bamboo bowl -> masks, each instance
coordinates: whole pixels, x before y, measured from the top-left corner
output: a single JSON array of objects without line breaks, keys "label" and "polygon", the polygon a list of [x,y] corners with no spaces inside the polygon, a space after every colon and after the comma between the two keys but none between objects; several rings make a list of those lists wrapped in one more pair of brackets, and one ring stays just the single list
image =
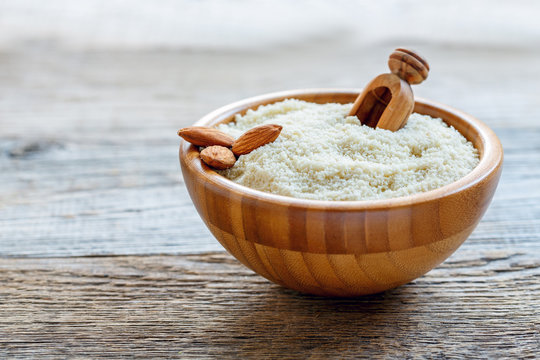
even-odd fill
[{"label": "bamboo bowl", "polygon": [[[416,98],[414,112],[441,118],[471,141],[480,153],[480,162],[472,172],[455,182],[428,192],[384,200],[352,201],[319,201],[293,198],[265,193],[239,185],[219,175],[200,161],[198,148],[182,140],[179,153],[182,172],[189,193],[199,214],[212,233],[228,252],[250,269],[279,285],[306,293],[330,296],[356,296],[380,292],[406,283],[424,274],[442,262],[464,242],[479,222],[491,201],[500,177],[503,151],[497,136],[483,123],[471,116],[444,105]],[[309,89],[274,93],[248,99],[223,107],[202,118],[196,125],[210,126],[231,121],[239,113],[288,98],[294,98],[319,103],[335,102],[352,103],[360,91],[336,89]]]}]

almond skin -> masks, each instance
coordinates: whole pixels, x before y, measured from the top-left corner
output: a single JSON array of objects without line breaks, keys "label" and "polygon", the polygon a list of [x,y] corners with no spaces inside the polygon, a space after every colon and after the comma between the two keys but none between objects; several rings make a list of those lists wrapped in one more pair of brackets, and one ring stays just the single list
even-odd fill
[{"label": "almond skin", "polygon": [[282,129],[282,126],[273,124],[269,124],[265,125],[261,125],[253,128],[249,130],[239,137],[234,143],[232,147],[232,151],[236,156],[245,155],[262,146],[272,142],[278,137]]},{"label": "almond skin", "polygon": [[231,150],[226,147],[216,145],[207,147],[200,152],[200,156],[203,161],[208,165],[216,169],[220,169],[221,170],[231,168],[236,163],[236,158]]},{"label": "almond skin", "polygon": [[204,147],[209,146],[218,145],[226,147],[231,147],[234,142],[234,138],[217,129],[208,127],[193,126],[191,127],[183,128],[178,131],[178,135],[187,141],[195,145]]}]

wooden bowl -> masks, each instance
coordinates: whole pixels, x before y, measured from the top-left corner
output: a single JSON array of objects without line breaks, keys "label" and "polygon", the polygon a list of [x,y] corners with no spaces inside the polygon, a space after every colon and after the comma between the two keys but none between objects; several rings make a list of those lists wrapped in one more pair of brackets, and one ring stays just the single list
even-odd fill
[{"label": "wooden bowl", "polygon": [[[480,163],[468,175],[455,182],[437,189],[413,195],[383,200],[353,201],[321,201],[292,198],[258,191],[235,183],[218,174],[200,161],[198,148],[184,141],[180,145],[180,162],[186,186],[198,212],[212,233],[229,253],[255,272],[280,285],[306,293],[331,296],[355,296],[380,292],[406,283],[424,274],[442,262],[459,247],[475,228],[490,203],[500,177],[503,151],[497,136],[483,123],[471,116],[447,106],[422,99],[416,99],[414,112],[441,118],[472,142],[480,153]],[[336,89],[309,89],[274,93],[247,99],[221,108],[202,118],[195,125],[210,126],[231,121],[239,113],[288,98],[293,98],[319,103],[353,103],[360,91]]]}]

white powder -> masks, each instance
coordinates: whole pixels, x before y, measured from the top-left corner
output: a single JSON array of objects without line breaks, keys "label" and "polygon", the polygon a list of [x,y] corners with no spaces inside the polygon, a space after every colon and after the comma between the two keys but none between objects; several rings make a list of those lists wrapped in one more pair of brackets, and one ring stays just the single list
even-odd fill
[{"label": "white powder", "polygon": [[243,116],[236,115],[235,122],[218,126],[220,130],[237,137],[247,130],[260,124],[278,124],[284,127],[277,140],[255,150],[249,154],[240,156],[233,168],[219,172],[224,176],[235,182],[258,190],[297,198],[327,200],[354,200],[383,199],[402,196],[434,189],[458,180],[471,171],[479,162],[478,151],[460,133],[439,119],[414,113],[410,117],[405,127],[396,132],[362,126],[357,118],[346,116],[353,104],[318,104],[292,99],[260,107],[256,111],[250,110]]}]

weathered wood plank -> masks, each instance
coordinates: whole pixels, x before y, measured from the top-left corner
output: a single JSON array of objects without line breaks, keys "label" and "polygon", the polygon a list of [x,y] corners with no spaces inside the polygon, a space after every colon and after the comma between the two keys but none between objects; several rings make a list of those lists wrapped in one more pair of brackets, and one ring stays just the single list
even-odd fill
[{"label": "weathered wood plank", "polygon": [[32,259],[0,259],[0,357],[11,358],[30,356],[42,359],[69,356],[100,358],[126,357],[149,358],[162,357],[201,358],[214,357],[286,358],[372,357],[377,354],[392,358],[536,358],[540,339],[540,258],[508,250],[492,251],[463,251],[459,259],[453,259],[414,282],[388,292],[356,299],[337,299],[306,296],[281,288],[252,273],[225,253],[175,256],[134,256]]}]

